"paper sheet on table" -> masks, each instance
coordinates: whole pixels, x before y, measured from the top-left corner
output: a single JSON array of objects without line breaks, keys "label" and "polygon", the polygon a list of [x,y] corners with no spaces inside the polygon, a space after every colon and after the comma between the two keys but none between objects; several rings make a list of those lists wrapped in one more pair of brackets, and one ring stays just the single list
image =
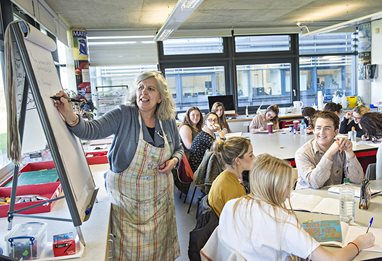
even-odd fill
[{"label": "paper sheet on table", "polygon": [[292,207],[295,210],[300,210],[319,213],[334,215],[339,215],[339,200],[334,198],[324,198],[320,196],[313,195],[309,195],[297,193],[292,193],[290,199]]},{"label": "paper sheet on table", "polygon": [[242,136],[242,132],[235,132],[231,133],[227,133],[225,134],[225,138],[228,138],[226,139],[233,137],[241,137]]},{"label": "paper sheet on table", "polygon": [[[328,191],[332,193],[336,193],[338,194],[340,193],[340,189],[342,185],[342,184],[338,185],[334,185],[329,188]],[[351,185],[354,191],[354,196],[359,198],[360,196],[360,186],[355,185]],[[382,192],[381,190],[371,189],[371,195],[373,196]]]}]

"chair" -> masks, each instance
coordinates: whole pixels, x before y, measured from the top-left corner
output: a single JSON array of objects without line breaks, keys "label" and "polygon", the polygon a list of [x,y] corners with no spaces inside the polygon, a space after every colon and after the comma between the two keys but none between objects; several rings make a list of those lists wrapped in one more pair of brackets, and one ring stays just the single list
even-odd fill
[{"label": "chair", "polygon": [[195,186],[190,203],[187,213],[189,213],[191,208],[196,191],[199,186],[203,195],[207,195],[212,184],[215,179],[223,170],[219,162],[217,157],[214,152],[210,151],[206,151],[202,161],[197,169],[194,174],[194,182]]},{"label": "chair", "polygon": [[369,164],[366,170],[365,177],[366,178],[370,180],[376,180],[376,163],[373,163]]},{"label": "chair", "polygon": [[180,183],[176,184],[181,193],[185,194],[184,204],[186,201],[189,190],[190,184],[192,183],[194,176],[194,174],[192,170],[187,157],[184,153],[183,156],[179,164],[177,172],[177,179]]},{"label": "chair", "polygon": [[200,251],[206,243],[213,232],[218,225],[219,219],[214,210],[210,207],[208,203],[207,196],[204,196],[201,201],[200,206],[197,211],[198,212],[197,223],[195,227],[189,234],[189,244],[188,255],[191,261],[200,261]]}]

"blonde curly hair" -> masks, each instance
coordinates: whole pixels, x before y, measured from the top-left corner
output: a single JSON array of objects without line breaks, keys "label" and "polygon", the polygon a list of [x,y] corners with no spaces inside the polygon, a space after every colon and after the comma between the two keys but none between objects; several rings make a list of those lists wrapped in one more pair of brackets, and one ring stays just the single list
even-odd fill
[{"label": "blonde curly hair", "polygon": [[157,106],[155,113],[156,117],[161,120],[168,120],[175,119],[176,113],[175,104],[171,94],[169,91],[167,82],[161,72],[157,71],[148,71],[140,74],[136,77],[135,86],[132,90],[132,94],[130,100],[130,104],[137,106],[136,98],[137,99],[136,91],[139,83],[142,81],[152,77],[156,80],[159,93],[160,93],[161,101]]}]

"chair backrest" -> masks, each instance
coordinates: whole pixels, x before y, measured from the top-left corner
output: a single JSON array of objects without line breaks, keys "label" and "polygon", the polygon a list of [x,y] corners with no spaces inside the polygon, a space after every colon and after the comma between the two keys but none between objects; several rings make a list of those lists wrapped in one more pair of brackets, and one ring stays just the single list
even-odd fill
[{"label": "chair backrest", "polygon": [[187,157],[186,154],[183,154],[183,156],[179,164],[178,169],[178,179],[183,183],[191,183],[193,180],[194,174],[192,170]]}]

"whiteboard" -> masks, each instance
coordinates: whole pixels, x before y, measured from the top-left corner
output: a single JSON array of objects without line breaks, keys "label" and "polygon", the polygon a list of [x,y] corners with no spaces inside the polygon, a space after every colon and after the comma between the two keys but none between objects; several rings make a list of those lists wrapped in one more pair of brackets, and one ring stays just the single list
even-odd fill
[{"label": "whiteboard", "polygon": [[25,53],[26,55],[21,55],[28,80],[34,99],[44,131],[56,165],[65,196],[74,224],[77,226],[87,219],[96,193],[95,183],[88,165],[79,139],[70,132],[61,116],[55,107],[50,97],[62,89],[56,68],[54,64],[51,52],[52,48],[52,40],[33,27],[29,25],[28,33],[25,33],[21,43],[17,41],[20,53]]}]

